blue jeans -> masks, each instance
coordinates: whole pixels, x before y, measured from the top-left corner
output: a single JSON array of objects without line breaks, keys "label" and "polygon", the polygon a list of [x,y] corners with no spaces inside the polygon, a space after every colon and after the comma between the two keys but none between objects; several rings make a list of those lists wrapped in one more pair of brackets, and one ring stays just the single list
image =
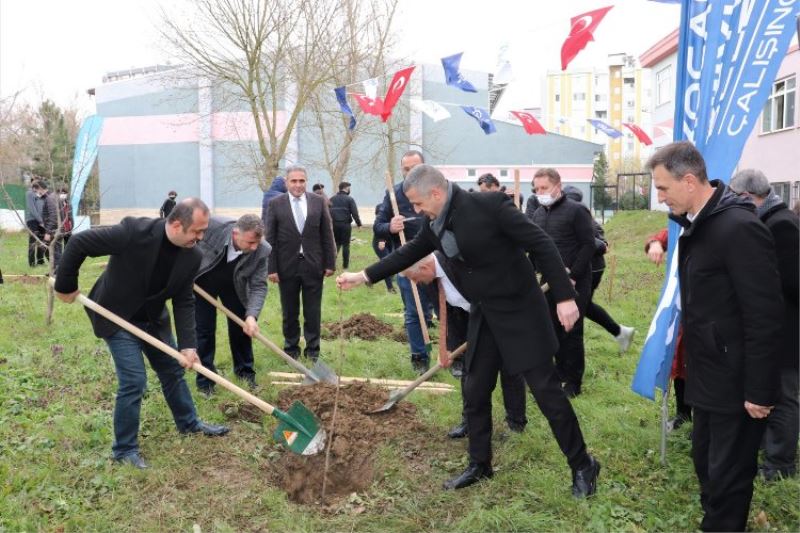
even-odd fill
[{"label": "blue jeans", "polygon": [[[172,412],[177,429],[182,432],[190,431],[196,427],[199,422],[188,386],[184,378],[184,370],[174,358],[160,351],[126,331],[121,329],[105,340],[108,345],[114,362],[118,381],[118,388],[113,419],[115,440],[112,447],[113,457],[118,459],[139,451],[138,440],[141,404],[147,380],[143,354],[147,356],[151,366],[158,376],[165,399]],[[175,340],[170,336],[166,342],[175,348]],[[145,329],[147,325],[139,323],[138,327]]]},{"label": "blue jeans", "polygon": [[[429,359],[419,320],[410,280],[403,276],[397,275],[397,283],[404,306],[404,323],[410,347],[412,359],[427,360]],[[417,287],[426,321],[430,321],[430,304],[425,292]]]}]

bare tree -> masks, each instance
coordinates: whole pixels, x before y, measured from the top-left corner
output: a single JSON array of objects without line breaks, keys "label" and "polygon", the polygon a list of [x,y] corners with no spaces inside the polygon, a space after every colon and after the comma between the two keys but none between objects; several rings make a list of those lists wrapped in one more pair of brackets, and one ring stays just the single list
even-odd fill
[{"label": "bare tree", "polygon": [[178,61],[186,65],[191,75],[205,78],[225,95],[232,108],[244,106],[252,115],[257,138],[256,164],[258,183],[265,190],[279,172],[281,161],[287,153],[291,136],[297,125],[300,114],[312,96],[322,87],[331,84],[334,69],[328,58],[340,56],[350,43],[340,38],[349,27],[344,4],[336,0],[197,0],[183,4],[188,9],[183,14],[173,5],[162,7],[163,30],[162,35]]}]

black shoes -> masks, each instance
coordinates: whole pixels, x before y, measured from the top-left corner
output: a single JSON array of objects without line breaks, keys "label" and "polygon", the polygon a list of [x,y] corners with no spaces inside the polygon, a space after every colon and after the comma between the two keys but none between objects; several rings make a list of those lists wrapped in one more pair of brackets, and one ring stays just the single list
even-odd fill
[{"label": "black shoes", "polygon": [[464,438],[468,436],[468,428],[466,422],[462,421],[461,423],[453,428],[448,432],[447,436],[452,439],[460,439]]},{"label": "black shoes", "polygon": [[206,398],[210,398],[214,393],[214,386],[215,385],[211,384],[207,386],[199,386],[197,390],[200,394]]},{"label": "black shoes", "polygon": [[667,421],[667,431],[671,432],[676,430],[686,423],[691,421],[691,414],[687,415],[683,413],[679,413],[673,418]]},{"label": "black shoes", "polygon": [[138,452],[133,452],[133,453],[123,456],[124,457],[113,459],[118,463],[123,465],[128,464],[136,468],[141,469],[145,469],[150,468],[145,462]]},{"label": "black shoes", "polygon": [[569,382],[567,382],[562,385],[562,388],[567,398],[571,399],[576,397],[581,394],[581,385]]},{"label": "black shoes", "polygon": [[186,434],[201,433],[207,436],[223,436],[231,430],[227,426],[219,425],[213,425],[200,421],[198,421],[197,425],[192,429],[180,432]]},{"label": "black shoes", "polygon": [[476,483],[482,479],[493,477],[493,471],[491,466],[487,464],[470,463],[463,473],[456,477],[446,481],[442,484],[445,490],[455,490],[467,487]]},{"label": "black shoes", "polygon": [[245,382],[249,389],[254,390],[257,386],[255,374],[251,373],[243,374],[238,377]]},{"label": "black shoes", "polygon": [[463,359],[460,358],[454,361],[453,361],[450,368],[450,372],[453,377],[458,378],[462,377],[464,372],[464,364]]},{"label": "black shoes", "polygon": [[593,495],[596,491],[596,485],[601,466],[600,464],[593,456],[589,455],[589,465],[579,470],[573,471],[572,494],[575,498],[584,498]]},{"label": "black shoes", "polygon": [[413,371],[419,375],[421,375],[428,371],[429,367],[429,359],[415,358],[413,356],[411,360]]}]

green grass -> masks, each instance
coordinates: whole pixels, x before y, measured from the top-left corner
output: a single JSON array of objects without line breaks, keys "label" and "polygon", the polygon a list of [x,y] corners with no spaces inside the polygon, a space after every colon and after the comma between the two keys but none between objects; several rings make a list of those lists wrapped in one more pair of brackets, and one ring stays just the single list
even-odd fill
[{"label": "green grass", "polygon": [[[441,481],[459,472],[465,463],[465,443],[446,440],[444,432],[460,418],[460,398],[455,394],[439,396],[411,395],[423,420],[441,437],[421,447],[424,473],[410,467],[396,443],[389,443],[378,452],[376,482],[328,511],[293,504],[268,479],[276,448],[269,434],[275,422],[268,418],[264,426],[234,421],[232,434],[222,440],[178,436],[153,374],[143,406],[140,442],[152,469],[140,472],[110,462],[111,416],[117,380],[104,342],[95,338],[80,306],[57,304],[53,326],[45,326],[45,286],[8,282],[0,288],[0,531],[190,531],[195,523],[204,531],[676,531],[697,530],[701,516],[697,485],[689,455],[688,427],[669,437],[667,466],[659,463],[659,407],[630,392],[630,382],[661,284],[662,271],[646,261],[642,248],[644,238],[665,224],[663,213],[625,212],[614,217],[605,228],[612,246],[606,276],[595,297],[621,323],[637,327],[636,341],[629,354],[619,357],[613,338],[592,323],[586,327],[587,368],[583,394],[574,402],[589,448],[603,464],[597,497],[583,502],[569,497],[569,472],[546,423],[532,400],[528,401],[529,424],[524,434],[495,441],[496,477],[491,481],[456,493],[440,491]],[[345,375],[413,379],[406,345],[385,341],[323,342],[323,357],[335,368]],[[800,531],[800,482],[788,480],[766,485],[758,480],[751,512],[751,530]],[[386,294],[383,284],[339,295],[328,278],[324,295],[323,322],[367,311],[401,328],[400,296]],[[5,275],[28,273],[24,235],[0,234],[0,267]],[[278,393],[267,385],[266,372],[288,368],[256,343],[256,362],[262,398],[272,402]],[[260,322],[266,335],[281,344],[278,292],[272,287]],[[214,423],[226,420],[219,407],[234,398],[222,390],[210,400],[195,397],[201,417]],[[373,261],[369,229],[354,232],[353,269]],[[232,371],[221,318],[218,369],[230,378]],[[80,287],[87,291],[100,271],[98,258],[85,262]],[[501,430],[502,402],[497,391],[494,406],[496,429]],[[762,510],[767,516],[766,526],[753,520]],[[617,259],[609,296],[612,257]],[[437,378],[456,383],[448,374]]]}]

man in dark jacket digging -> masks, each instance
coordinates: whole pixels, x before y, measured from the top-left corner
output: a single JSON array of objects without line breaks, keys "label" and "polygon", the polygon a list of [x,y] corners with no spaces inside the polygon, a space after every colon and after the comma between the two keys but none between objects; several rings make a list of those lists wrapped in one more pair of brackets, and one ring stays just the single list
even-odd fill
[{"label": "man in dark jacket digging", "polygon": [[[551,239],[537,226],[529,222],[504,193],[468,193],[446,180],[440,171],[424,163],[413,168],[404,181],[403,190],[414,209],[428,219],[414,239],[377,263],[358,273],[344,273],[337,278],[338,287],[347,289],[366,283],[372,283],[405,269],[435,250],[441,251],[451,263],[456,281],[471,305],[467,336],[465,406],[469,430],[469,465],[463,473],[444,483],[444,489],[459,489],[493,476],[491,444],[491,394],[502,366],[512,375],[521,374],[530,388],[572,470],[572,494],[577,497],[589,496],[595,492],[600,465],[587,451],[577,418],[558,381],[552,359],[558,345],[546,302],[527,254],[531,252],[547,277],[557,305],[557,316],[567,331],[579,318],[575,294],[557,250]],[[445,367],[450,363],[440,355],[440,361]]]},{"label": "man in dark jacket digging", "polygon": [[207,424],[199,420],[181,365],[189,367],[197,361],[194,315],[193,282],[201,261],[201,253],[194,247],[206,231],[209,215],[208,207],[198,198],[186,198],[175,207],[167,219],[125,218],[117,225],[85,231],[73,236],[61,259],[55,283],[56,297],[65,302],[73,302],[78,294],[78,278],[80,266],[87,257],[110,256],[106,270],[100,276],[89,294],[91,299],[117,315],[175,348],[166,301],[171,299],[179,348],[185,360],[181,363],[113,323],[87,309],[96,336],[104,339],[109,347],[117,373],[118,387],[113,419],[115,440],[112,447],[114,460],[143,469],[147,467],[139,452],[138,436],[141,404],[146,386],[146,371],[143,354],[147,357],[161,384],[162,391],[179,432],[221,436],[229,431],[227,427]]},{"label": "man in dark jacket digging", "polygon": [[[272,248],[264,239],[264,227],[260,217],[247,213],[236,221],[219,217],[212,217],[203,240],[197,246],[203,255],[196,282],[204,290],[214,297],[219,297],[223,305],[246,323],[244,329],[230,319],[227,320],[229,344],[234,366],[234,374],[248,384],[252,388],[256,386],[254,363],[251,337],[259,331],[257,321],[267,294],[267,262]],[[216,307],[199,295],[194,298],[199,358],[205,367],[215,372],[214,358],[215,354]],[[214,383],[199,373],[196,379],[198,390],[207,396],[213,392]]]},{"label": "man in dark jacket digging", "polygon": [[670,217],[684,228],[677,246],[683,335],[687,368],[686,402],[693,407],[692,456],[701,491],[700,498],[704,513],[700,528],[705,531],[745,531],[757,467],[757,455],[767,419],[780,397],[778,340],[783,321],[783,304],[773,240],[769,231],[757,217],[751,202],[734,194],[719,180],[708,181],[703,155],[689,142],[683,141],[663,146],[648,161],[660,202],[666,203],[671,212]]}]

